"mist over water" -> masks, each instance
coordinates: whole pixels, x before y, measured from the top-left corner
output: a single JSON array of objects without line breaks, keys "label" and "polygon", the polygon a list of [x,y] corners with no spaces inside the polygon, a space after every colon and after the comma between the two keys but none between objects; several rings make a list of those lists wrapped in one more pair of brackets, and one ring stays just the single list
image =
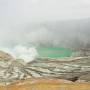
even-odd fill
[{"label": "mist over water", "polygon": [[[73,49],[83,48],[84,48],[88,45],[89,48],[90,44],[90,2],[86,0],[74,0],[72,3],[72,0],[64,0],[64,2],[61,0],[43,0],[43,2],[40,0],[16,0],[2,0],[4,1],[0,1],[0,25],[0,49],[10,53],[15,57],[26,59],[30,58],[30,60],[37,56],[37,52],[35,48],[35,47],[40,46],[60,47],[64,47]],[[27,44],[25,45],[23,47],[23,44]],[[30,45],[32,44],[33,46]]]},{"label": "mist over water", "polygon": [[[26,62],[31,61],[36,57],[38,56],[38,51],[37,53],[36,47],[40,46],[47,47],[63,47],[72,49],[77,50],[80,48],[90,48],[90,29],[89,23],[90,25],[90,19],[79,19],[77,20],[66,20],[60,21],[62,20],[56,21],[51,21],[53,22],[47,21],[49,22],[33,23],[26,23],[25,22],[26,26],[23,26],[23,24],[19,26],[17,25],[14,27],[10,26],[7,29],[6,27],[2,30],[1,28],[0,42],[0,49],[11,54],[16,58],[19,58],[27,60]],[[12,29],[10,28],[12,27]]]},{"label": "mist over water", "polygon": [[21,59],[25,61],[27,63],[33,61],[37,56],[38,58],[38,54],[36,49],[33,45],[33,47],[29,47],[24,45],[16,45],[16,46],[9,48],[11,47],[0,47],[0,50],[5,51],[5,52],[10,54],[16,59]]},{"label": "mist over water", "polygon": [[[79,19],[77,20],[69,20],[59,21],[55,21],[49,22],[51,21],[46,22],[36,23],[26,23],[26,25],[24,28],[23,24],[19,26],[16,25],[13,29],[9,29],[5,27],[6,28],[2,30],[0,34],[0,49],[11,54],[16,58],[19,58],[27,60],[26,62],[32,61],[34,58],[38,56],[38,51],[37,53],[36,47],[40,46],[47,47],[63,47],[73,49],[86,48],[88,44],[88,48],[90,48],[90,30],[89,32],[90,26],[89,27],[90,21],[90,19]],[[10,28],[13,26],[8,27]]]}]

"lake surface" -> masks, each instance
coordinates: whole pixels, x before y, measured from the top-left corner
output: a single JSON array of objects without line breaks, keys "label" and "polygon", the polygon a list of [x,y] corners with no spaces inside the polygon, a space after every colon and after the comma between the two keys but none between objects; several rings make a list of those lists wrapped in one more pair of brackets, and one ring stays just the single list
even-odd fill
[{"label": "lake surface", "polygon": [[38,46],[37,51],[39,55],[39,57],[45,57],[56,58],[69,57],[72,55],[73,51],[67,48],[64,48],[60,47],[62,48],[54,47],[39,47]]}]

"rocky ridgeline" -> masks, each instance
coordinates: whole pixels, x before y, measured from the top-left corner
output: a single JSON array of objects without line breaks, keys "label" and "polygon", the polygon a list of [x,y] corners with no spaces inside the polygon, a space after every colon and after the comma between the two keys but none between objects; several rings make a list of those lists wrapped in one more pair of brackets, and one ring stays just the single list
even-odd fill
[{"label": "rocky ridgeline", "polygon": [[14,81],[30,78],[37,78],[41,77],[43,78],[60,79],[64,79],[69,80],[74,82],[77,81],[83,81],[87,82],[90,81],[90,57],[80,57],[61,59],[44,59],[38,60],[38,59],[26,64],[27,63],[21,62],[24,60],[18,60],[20,59],[15,60],[11,55],[2,51],[0,51],[0,82],[5,84],[6,83],[14,82]]},{"label": "rocky ridgeline", "polygon": [[0,82],[3,83],[8,83],[18,80],[23,79],[28,76],[30,75],[27,75],[27,74],[24,70],[23,68],[25,67],[23,63],[22,65],[22,61],[21,63],[20,60],[16,60],[9,54],[2,51],[0,51]]}]

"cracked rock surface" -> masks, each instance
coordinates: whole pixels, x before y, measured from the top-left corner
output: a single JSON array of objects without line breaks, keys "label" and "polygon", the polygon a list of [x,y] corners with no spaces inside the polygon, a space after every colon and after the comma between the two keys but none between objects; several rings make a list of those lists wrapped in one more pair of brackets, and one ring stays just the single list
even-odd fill
[{"label": "cracked rock surface", "polygon": [[10,55],[9,54],[2,51],[0,51],[0,83],[9,83],[19,80],[23,80],[29,78],[40,78],[38,77],[47,78],[58,79],[62,79],[69,80],[74,82],[77,81],[81,81],[79,80],[83,81],[88,82],[90,81],[90,57],[73,58],[57,59],[43,59],[39,60],[37,59],[31,62],[26,64],[23,61],[23,63],[19,60],[18,59],[16,60]]}]

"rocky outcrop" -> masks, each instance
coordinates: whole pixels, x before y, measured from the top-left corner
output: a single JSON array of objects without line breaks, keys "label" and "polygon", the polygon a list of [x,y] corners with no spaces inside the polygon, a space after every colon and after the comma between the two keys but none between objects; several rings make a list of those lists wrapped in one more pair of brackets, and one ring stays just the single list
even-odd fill
[{"label": "rocky outcrop", "polygon": [[7,83],[8,84],[11,82],[18,80],[23,79],[28,76],[30,75],[27,75],[27,74],[23,69],[25,66],[22,64],[23,63],[18,60],[15,60],[11,55],[2,51],[0,51],[0,83],[5,84]]},{"label": "rocky outcrop", "polygon": [[11,55],[5,52],[1,51],[0,52],[0,62],[2,60],[6,61],[5,60],[9,61],[13,59],[14,59]]},{"label": "rocky outcrop", "polygon": [[79,79],[79,80],[83,80],[88,82],[89,80],[90,82],[90,73],[89,73],[85,75],[82,75]]},{"label": "rocky outcrop", "polygon": [[[35,60],[31,62],[26,64],[24,62],[20,62],[24,60],[22,60],[20,61],[19,59],[15,60],[12,56],[6,53],[1,51],[0,54],[0,83],[5,84],[5,85],[8,84],[15,82],[18,80],[24,80],[30,78],[39,78],[54,79],[58,80],[59,79],[63,79],[75,82],[75,81],[82,80],[80,81],[84,80],[86,82],[90,81],[90,57],[81,57],[75,58],[77,57],[73,58],[59,59],[47,59]],[[87,77],[89,78],[86,78]]]},{"label": "rocky outcrop", "polygon": [[[45,60],[47,59],[40,61],[42,60],[38,61],[35,61],[31,63],[30,62],[27,66],[28,68],[26,69],[32,68],[32,69],[34,72],[34,74],[32,72],[33,77],[36,72],[38,74],[37,76],[45,77],[49,78],[62,79],[70,80],[74,82],[81,78],[82,76],[87,75],[88,75],[89,78],[90,76],[89,77],[90,71],[90,58],[88,57],[84,57],[82,58],[74,58],[70,60],[64,59],[64,61],[60,59],[59,61],[59,59],[53,60],[49,59],[51,60]],[[82,78],[82,80],[86,80],[87,82],[87,80]],[[89,82],[89,79],[88,80]]]}]

